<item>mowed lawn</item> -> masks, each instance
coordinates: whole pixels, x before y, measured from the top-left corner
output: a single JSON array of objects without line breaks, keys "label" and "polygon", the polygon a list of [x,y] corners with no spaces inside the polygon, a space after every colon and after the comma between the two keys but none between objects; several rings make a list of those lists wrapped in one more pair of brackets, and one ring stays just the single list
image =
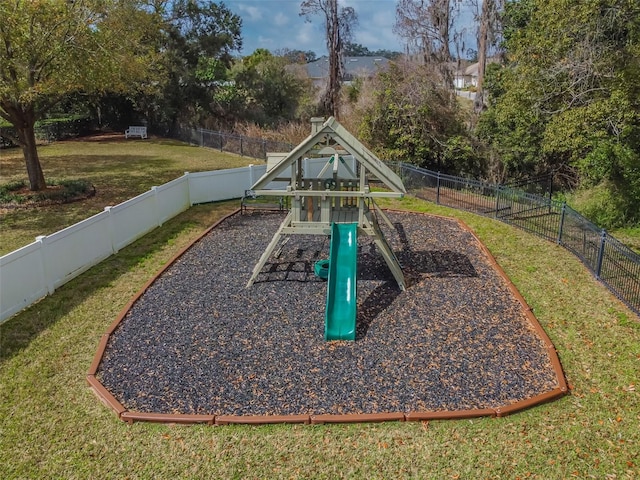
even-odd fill
[{"label": "mowed lawn", "polygon": [[[640,479],[640,320],[600,285],[570,253],[551,243],[493,220],[408,198],[401,201],[388,201],[386,206],[459,217],[473,229],[521,291],[558,350],[571,392],[561,399],[504,418],[406,423],[307,426],[301,425],[208,427],[123,423],[94,396],[84,380],[101,336],[129,300],[168,260],[223,215],[236,209],[238,201],[194,206],[0,326],[0,478],[131,478],[303,478],[554,479],[569,478]],[[114,161],[120,172],[109,174],[109,148],[102,152],[99,178],[107,177],[114,186],[130,181],[138,172]],[[146,160],[121,152],[143,171],[153,170],[154,162],[174,162],[177,175],[193,168],[160,152]],[[140,192],[177,176],[167,173],[168,178],[149,183],[140,179]],[[195,153],[197,148],[166,145]],[[30,230],[16,221],[13,229]],[[139,142],[148,148],[156,144]],[[189,163],[196,153],[183,160]]]},{"label": "mowed lawn", "polygon": [[[187,173],[239,167],[251,164],[259,164],[263,161],[203,148],[168,139],[126,139],[122,137],[89,137],[85,139],[66,141],[40,146],[38,150],[46,180],[85,179],[91,182],[96,190],[96,196],[85,201],[58,206],[50,206],[33,209],[16,209],[0,214],[0,256],[34,241],[36,236],[51,234],[100,212],[107,206],[115,205]],[[0,149],[0,185],[27,179],[25,163],[21,148]]]}]

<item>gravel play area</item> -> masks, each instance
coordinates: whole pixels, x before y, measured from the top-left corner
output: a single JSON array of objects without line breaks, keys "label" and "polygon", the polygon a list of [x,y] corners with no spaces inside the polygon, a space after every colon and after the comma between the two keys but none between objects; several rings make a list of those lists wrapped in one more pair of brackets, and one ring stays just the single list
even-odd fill
[{"label": "gravel play area", "polygon": [[151,413],[221,415],[301,415],[470,410],[503,407],[557,389],[559,381],[545,345],[502,276],[498,274],[474,236],[454,220],[420,214],[389,212],[394,230],[380,222],[387,239],[402,264],[409,286],[403,293],[370,239],[359,236],[357,291],[357,335],[355,341],[324,341],[324,318],[327,284],[313,274],[314,261],[328,257],[329,237],[322,236],[292,235],[277,256],[273,255],[252,287],[244,288],[256,263],[284,217],[280,213],[254,213],[229,217],[195,244],[160,276],[135,303],[110,338],[95,377],[127,410]]}]

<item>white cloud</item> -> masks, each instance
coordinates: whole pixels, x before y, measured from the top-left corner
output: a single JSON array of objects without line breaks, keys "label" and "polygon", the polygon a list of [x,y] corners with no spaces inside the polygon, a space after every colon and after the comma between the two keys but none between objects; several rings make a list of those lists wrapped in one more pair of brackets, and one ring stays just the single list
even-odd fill
[{"label": "white cloud", "polygon": [[395,10],[391,11],[379,11],[370,16],[369,25],[373,26],[386,27],[392,27],[395,23]]},{"label": "white cloud", "polygon": [[[301,0],[224,0],[226,4],[243,19],[242,34],[245,54],[252,52],[257,48],[268,48],[273,51],[284,48],[306,50],[312,50],[321,55],[325,53],[325,42],[321,16],[311,16],[311,23],[305,22],[305,18],[299,16]],[[354,41],[363,45],[372,50],[380,49],[401,50],[400,42],[392,31],[395,20],[395,0],[339,0],[341,6],[353,6],[360,20],[354,31]]]},{"label": "white cloud", "polygon": [[288,24],[289,24],[290,20],[288,16],[281,12],[278,12],[275,16],[273,21],[275,26],[282,27]]},{"label": "white cloud", "polygon": [[275,41],[271,38],[265,37],[263,36],[259,36],[257,40],[258,42],[258,48],[272,49],[275,45]]},{"label": "white cloud", "polygon": [[[263,18],[262,11],[258,7],[250,6],[242,3],[238,4],[238,9],[243,13],[247,15],[251,21],[258,21]],[[240,15],[243,17],[245,15]]]},{"label": "white cloud", "polygon": [[395,22],[395,6],[389,3],[382,8],[381,2],[376,2],[379,8],[374,11],[367,11],[359,15],[359,22],[354,31],[355,42],[363,45],[372,50],[382,49],[395,50],[399,50],[399,40],[393,31],[393,26]]},{"label": "white cloud", "polygon": [[310,42],[312,38],[312,36],[309,31],[308,29],[301,29],[296,36],[296,41],[302,43],[306,44]]}]

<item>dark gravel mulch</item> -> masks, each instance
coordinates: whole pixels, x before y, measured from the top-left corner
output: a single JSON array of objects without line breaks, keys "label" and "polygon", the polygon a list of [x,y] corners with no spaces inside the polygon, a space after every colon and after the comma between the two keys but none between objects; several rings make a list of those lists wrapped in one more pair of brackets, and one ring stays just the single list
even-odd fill
[{"label": "dark gravel mulch", "polygon": [[292,236],[277,259],[273,255],[252,287],[244,289],[253,268],[283,218],[280,214],[236,215],[224,221],[190,249],[160,277],[134,305],[109,340],[97,378],[127,409],[141,412],[232,415],[340,414],[481,409],[501,407],[558,388],[558,382],[546,349],[504,281],[493,268],[474,237],[452,220],[416,214],[389,212],[396,229],[382,228],[404,268],[410,287],[402,293],[370,239],[359,237],[357,338],[355,342],[324,342],[325,281],[313,276],[314,261],[328,256],[329,238],[321,236]]}]

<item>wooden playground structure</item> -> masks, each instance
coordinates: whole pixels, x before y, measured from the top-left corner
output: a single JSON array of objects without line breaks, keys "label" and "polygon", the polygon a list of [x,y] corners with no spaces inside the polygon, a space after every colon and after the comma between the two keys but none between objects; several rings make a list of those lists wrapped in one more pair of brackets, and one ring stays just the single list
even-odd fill
[{"label": "wooden playground structure", "polygon": [[[287,198],[290,208],[285,218],[255,266],[246,287],[252,285],[284,236],[293,234],[330,235],[332,239],[329,266],[329,291],[327,299],[327,315],[348,313],[349,322],[354,324],[345,338],[350,339],[355,336],[355,299],[357,235],[362,234],[371,237],[401,289],[405,291],[406,285],[401,266],[386,240],[378,222],[378,217],[394,228],[387,216],[375,203],[376,198],[400,198],[406,193],[402,180],[388,167],[332,117],[325,121],[322,117],[312,119],[312,130],[310,135],[289,153],[268,153],[267,172],[252,187],[252,195],[259,196]],[[372,192],[370,182],[376,182],[380,188]]]},{"label": "wooden playground structure", "polygon": [[[251,286],[283,236],[289,234],[307,234],[330,235],[332,224],[345,224],[358,223],[358,233],[371,236],[402,290],[407,286],[399,263],[386,241],[377,221],[377,215],[394,228],[385,214],[375,203],[375,198],[401,198],[406,192],[402,180],[388,167],[332,117],[325,121],[321,118],[312,118],[312,133],[289,153],[269,153],[266,173],[252,187],[253,193],[258,196],[290,197],[290,211],[256,265],[247,286]],[[328,154],[328,159],[320,172],[312,177],[305,175],[302,162],[305,157],[325,158]],[[372,180],[381,182],[388,191],[371,191],[369,184]],[[267,188],[272,182],[276,182],[279,188]]]}]

